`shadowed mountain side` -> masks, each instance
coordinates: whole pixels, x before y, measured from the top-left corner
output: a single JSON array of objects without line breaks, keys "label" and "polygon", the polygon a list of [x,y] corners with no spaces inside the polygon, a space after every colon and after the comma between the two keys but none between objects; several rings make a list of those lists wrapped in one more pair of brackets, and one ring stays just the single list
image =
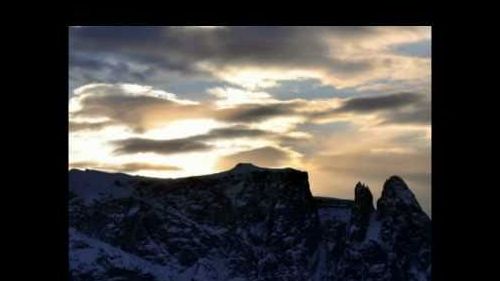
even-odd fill
[{"label": "shadowed mountain side", "polygon": [[280,169],[263,168],[247,163],[241,163],[227,171],[211,175],[172,179],[159,179],[91,171],[71,170],[69,174],[70,266],[71,280],[109,280],[113,279],[136,280],[277,280],[430,280],[430,220],[422,210],[404,181],[398,177],[391,177],[385,184],[376,210],[373,206],[373,197],[368,187],[361,184],[356,185],[354,201],[312,196],[309,186],[307,173],[290,168]]}]

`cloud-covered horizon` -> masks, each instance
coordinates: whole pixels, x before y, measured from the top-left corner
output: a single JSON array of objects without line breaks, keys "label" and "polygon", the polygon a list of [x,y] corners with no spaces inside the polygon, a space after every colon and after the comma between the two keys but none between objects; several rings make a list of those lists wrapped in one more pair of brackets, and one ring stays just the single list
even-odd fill
[{"label": "cloud-covered horizon", "polygon": [[252,162],[258,165],[273,167],[292,167],[310,172],[311,190],[317,195],[351,198],[352,188],[357,181],[366,182],[376,192],[386,178],[396,173],[408,181],[425,209],[430,213],[430,121],[431,117],[430,68],[430,27],[222,27],[210,28],[188,27],[70,27],[69,104],[70,166],[76,168],[90,168],[160,177],[178,177],[217,172],[231,167],[240,162]]}]

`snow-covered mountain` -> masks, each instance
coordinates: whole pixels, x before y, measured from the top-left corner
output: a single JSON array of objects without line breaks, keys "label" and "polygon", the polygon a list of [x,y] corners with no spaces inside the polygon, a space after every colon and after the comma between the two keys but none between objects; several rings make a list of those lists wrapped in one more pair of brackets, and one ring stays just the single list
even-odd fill
[{"label": "snow-covered mountain", "polygon": [[270,169],[257,167],[251,164],[239,164],[231,170],[211,175],[176,179],[157,179],[87,170],[70,170],[69,175],[70,200],[69,205],[69,251],[71,280],[163,280],[182,281],[205,280],[209,281],[222,280],[242,281],[247,280],[315,280],[356,280],[417,281],[430,280],[431,220],[422,210],[410,189],[401,178],[394,176],[386,181],[376,209],[373,204],[373,197],[368,187],[358,183],[355,188],[355,201],[314,197],[310,192],[307,173],[292,169]]}]

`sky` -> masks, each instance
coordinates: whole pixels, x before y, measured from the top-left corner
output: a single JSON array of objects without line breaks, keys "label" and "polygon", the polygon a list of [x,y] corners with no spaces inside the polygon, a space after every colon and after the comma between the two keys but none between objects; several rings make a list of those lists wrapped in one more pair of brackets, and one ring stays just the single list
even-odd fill
[{"label": "sky", "polygon": [[406,181],[427,213],[431,212],[431,30],[429,26],[260,27],[223,27],[205,26],[173,27],[101,27],[69,27],[69,168],[92,169],[164,178],[171,178],[207,174],[226,170],[241,162],[250,162],[262,167],[290,167],[308,172],[313,195],[353,199],[354,185],[359,181],[368,185],[377,199],[385,179],[397,174]]}]

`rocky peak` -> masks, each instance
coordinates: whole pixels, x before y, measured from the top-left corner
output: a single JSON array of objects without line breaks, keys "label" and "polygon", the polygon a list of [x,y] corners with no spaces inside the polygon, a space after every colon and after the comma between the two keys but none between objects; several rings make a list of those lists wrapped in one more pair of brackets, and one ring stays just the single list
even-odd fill
[{"label": "rocky peak", "polygon": [[363,213],[370,213],[374,211],[373,201],[373,197],[369,187],[360,182],[358,182],[355,187],[355,206]]},{"label": "rocky peak", "polygon": [[256,166],[251,163],[238,163],[235,167],[230,170],[232,172],[242,173],[254,171],[264,170],[264,168],[261,168]]},{"label": "rocky peak", "polygon": [[421,208],[414,195],[402,178],[398,176],[392,176],[384,182],[383,190],[381,196],[377,202],[377,208],[381,213],[385,213],[395,211],[400,212],[406,210],[417,211],[421,211]]},{"label": "rocky peak", "polygon": [[400,176],[391,176],[384,184],[381,196],[377,203],[377,216],[381,226],[380,231],[380,237],[382,242],[388,251],[392,256],[405,258],[389,259],[386,263],[392,268],[398,268],[392,274],[394,280],[430,280],[430,264],[431,220],[420,207],[413,193]]},{"label": "rocky peak", "polygon": [[293,198],[296,200],[303,200],[308,201],[312,200],[312,195],[309,186],[307,172],[300,171],[290,168],[265,168],[256,166],[250,163],[239,163],[233,168],[225,172],[210,175],[209,178],[223,183],[219,184],[231,198],[240,197],[238,198],[254,197],[271,199],[270,198],[283,200]]},{"label": "rocky peak", "polygon": [[[295,169],[286,167],[287,168],[274,168],[260,167],[255,165],[251,163],[238,163],[231,169],[225,172],[222,172],[222,174],[230,173],[231,174],[250,174],[253,172],[263,172],[276,173],[297,174],[306,175],[307,177],[307,172],[300,171]],[[216,175],[218,174],[213,174]]]},{"label": "rocky peak", "polygon": [[374,210],[373,203],[373,197],[369,188],[365,185],[360,182],[358,182],[355,187],[354,191],[355,197],[350,224],[349,232],[350,234],[349,236],[352,241],[362,241],[365,237],[371,214],[372,214]]}]

